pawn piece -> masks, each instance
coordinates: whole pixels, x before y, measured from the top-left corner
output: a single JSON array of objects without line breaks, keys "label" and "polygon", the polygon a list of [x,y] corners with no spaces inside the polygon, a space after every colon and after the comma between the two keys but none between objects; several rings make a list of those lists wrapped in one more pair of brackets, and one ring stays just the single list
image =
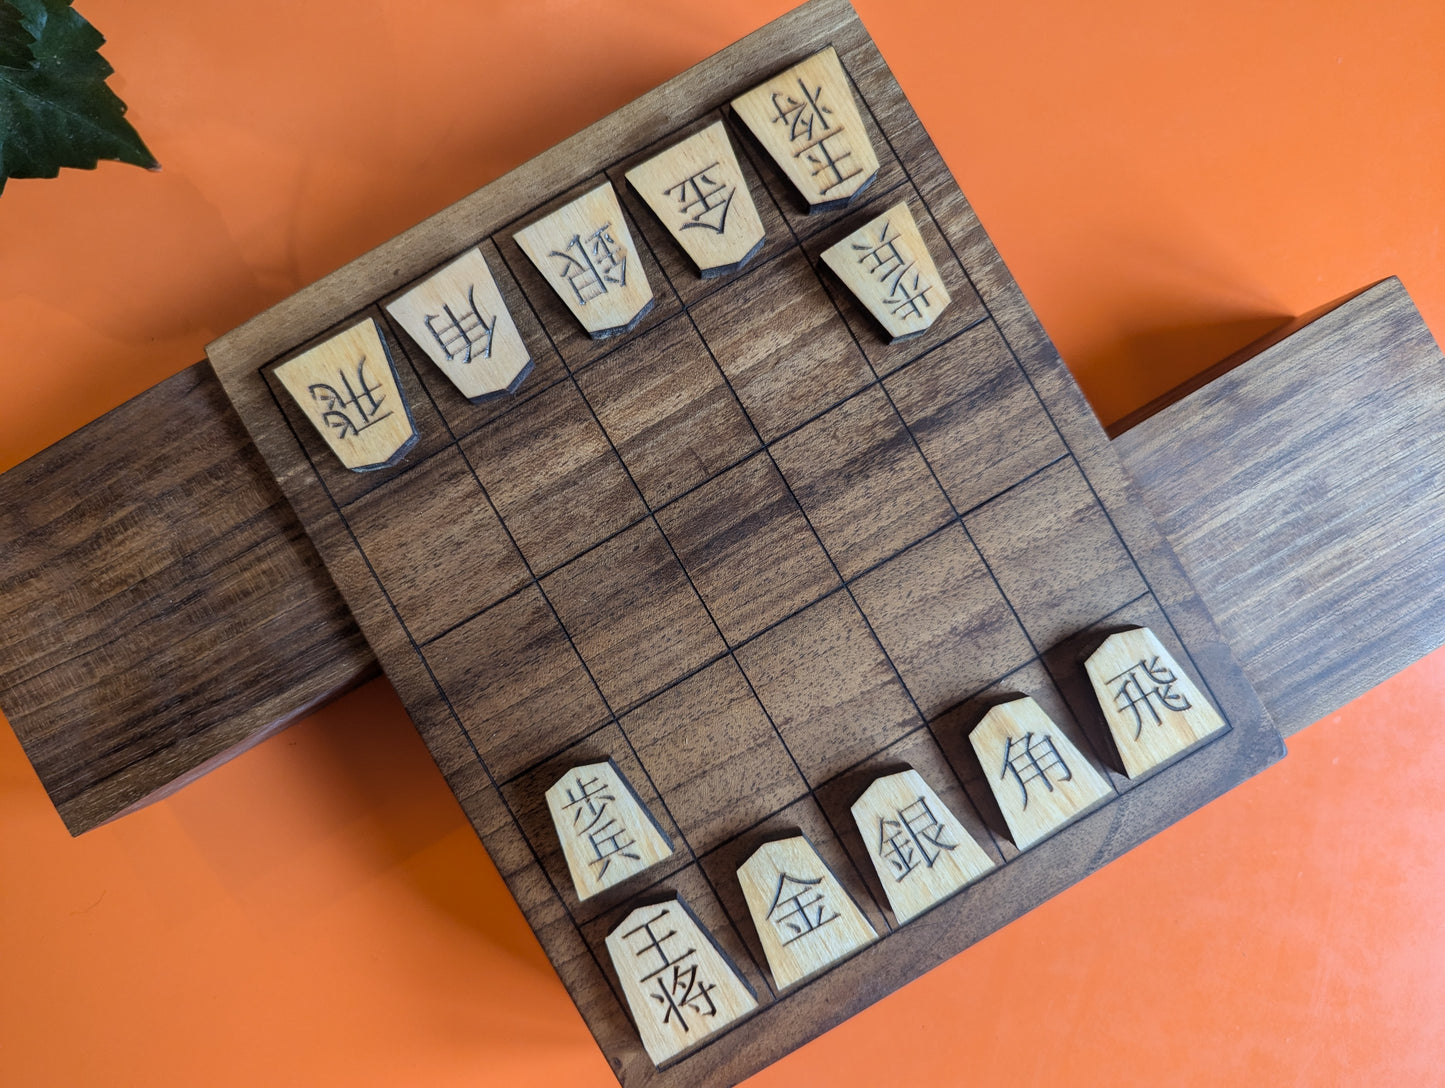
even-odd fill
[{"label": "pawn piece", "polygon": [[693,261],[704,279],[727,274],[740,268],[760,250],[764,241],[764,228],[722,121],[718,121],[627,172],[627,179]]},{"label": "pawn piece", "polygon": [[1133,778],[1159,765],[1227,726],[1152,632],[1145,627],[1112,634],[1086,661],[1086,668],[1102,712],[1117,747],[1126,773]]},{"label": "pawn piece", "polygon": [[992,707],[971,733],[969,738],[1017,847],[1022,851],[1114,795],[1111,787],[1031,697],[1024,696]]},{"label": "pawn piece", "polygon": [[850,809],[897,921],[904,924],[987,873],[995,864],[936,795],[917,771],[910,769],[876,779]]},{"label": "pawn piece", "polygon": [[606,937],[606,945],[644,1047],[658,1067],[711,1036],[758,1007],[754,991],[680,898],[635,909]]},{"label": "pawn piece", "polygon": [[738,877],[775,981],[780,991],[825,969],[838,960],[878,939],[875,930],[806,838],[801,836],[764,843],[738,868]]},{"label": "pawn piece", "polygon": [[880,166],[835,49],[831,45],[732,101],[731,106],[803,196],[811,214],[846,206],[874,179]]},{"label": "pawn piece", "polygon": [[652,306],[653,295],[611,183],[605,183],[516,233],[513,238],[594,340],[630,331]]},{"label": "pawn piece", "polygon": [[822,259],[881,325],[892,342],[921,334],[931,326],[951,300],[906,202],[902,201],[822,253]]},{"label": "pawn piece", "polygon": [[579,900],[585,900],[673,855],[674,848],[667,835],[657,825],[613,760],[572,768],[546,792],[546,799]]},{"label": "pawn piece", "polygon": [[346,468],[360,472],[393,466],[418,438],[386,346],[374,319],[368,318],[275,368],[274,373]]},{"label": "pawn piece", "polygon": [[506,307],[483,255],[473,248],[388,305],[387,310],[469,401],[476,403],[515,391],[532,368],[531,356]]}]

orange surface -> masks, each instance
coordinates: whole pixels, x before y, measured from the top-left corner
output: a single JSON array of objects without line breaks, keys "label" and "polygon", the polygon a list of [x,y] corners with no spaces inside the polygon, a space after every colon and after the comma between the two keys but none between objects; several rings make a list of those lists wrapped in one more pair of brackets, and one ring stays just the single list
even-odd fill
[{"label": "orange surface", "polygon": [[[0,1085],[610,1085],[611,1074],[388,686],[377,681],[153,808],[71,841],[8,730],[0,730]],[[1400,274],[1439,339],[1445,339],[1445,10],[1437,0],[1390,3],[948,3],[858,0],[863,18],[1037,311],[1105,421],[1114,419],[1277,322],[1390,273]],[[789,3],[370,1],[81,0],[81,9],[109,35],[115,85],[165,169],[156,176],[113,164],[48,181],[12,182],[0,202],[0,467],[7,467],[201,356],[206,341],[780,13]],[[1006,1084],[1439,1084],[1445,1077],[1445,778],[1445,653],[1437,653],[1295,739],[1284,762],[754,1079],[755,1085]]]}]

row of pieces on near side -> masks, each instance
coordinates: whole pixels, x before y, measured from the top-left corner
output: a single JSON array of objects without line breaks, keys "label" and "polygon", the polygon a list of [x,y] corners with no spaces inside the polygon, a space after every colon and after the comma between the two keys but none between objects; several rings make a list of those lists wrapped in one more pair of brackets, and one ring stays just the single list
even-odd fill
[{"label": "row of pieces on near side", "polygon": [[[608,935],[607,946],[645,1047],[656,1064],[670,1060],[757,1007],[751,988],[680,899],[636,908]],[[793,987],[879,939],[875,929],[807,838],[797,835],[763,843],[737,870],[738,879],[777,990]],[[917,771],[910,768],[876,778],[851,807],[852,814],[897,923],[905,924],[988,873],[996,865]],[[1015,844],[1023,851],[1107,801],[1113,788],[1031,697],[1023,696],[991,707],[969,736]],[[1224,728],[1224,723],[1150,630],[1138,628],[1110,635],[1085,663],[1087,672],[1128,774],[1135,777],[1183,753]],[[571,768],[545,795],[578,897],[585,900],[671,857],[674,847],[613,761]]]},{"label": "row of pieces on near side", "polygon": [[[878,162],[836,53],[830,46],[734,100],[732,107],[815,211],[837,208],[853,200],[877,174]],[[275,368],[275,374],[347,469],[365,471],[393,466],[418,439],[385,342],[374,320],[369,318]],[[388,312],[465,397],[475,403],[514,392],[532,369],[531,355],[508,311],[483,254],[474,247],[387,305]],[[604,338],[633,329],[653,305],[653,293],[612,185],[606,182],[517,232],[514,240],[592,338]],[[765,230],[724,125],[719,120],[626,172],[629,181],[706,279],[738,269],[762,248]],[[826,250],[821,258],[894,340],[924,333],[951,300],[906,202],[900,202]]]}]

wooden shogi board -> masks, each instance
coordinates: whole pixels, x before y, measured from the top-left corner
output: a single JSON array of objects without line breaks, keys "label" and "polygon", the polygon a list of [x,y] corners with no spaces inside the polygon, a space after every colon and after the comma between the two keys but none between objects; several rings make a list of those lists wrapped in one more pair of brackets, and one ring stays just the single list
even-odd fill
[{"label": "wooden shogi board", "polygon": [[[852,9],[841,0],[814,0],[220,339],[208,351],[221,381],[600,1046],[625,1085],[733,1084],[931,968],[1280,757],[1283,746],[1167,545],[1131,490],[1098,424]],[[604,948],[605,935],[640,901],[680,892],[759,994],[760,1011],[659,1072],[643,1051]],[[814,216],[729,115],[729,99],[830,43],[842,57],[882,166],[855,206]],[[1119,774],[1079,654],[1103,629],[1136,623],[1151,627],[1228,720],[1227,732],[1138,783]],[[361,475],[344,470],[270,374],[276,365],[367,315],[383,328],[420,440],[397,467]],[[767,837],[799,829],[810,838],[882,935],[878,943],[782,996],[774,992],[735,869]],[[1114,800],[1021,855],[1012,845],[966,738],[993,694],[1031,694],[1112,781]],[[629,167],[717,117],[727,120],[768,234],[764,250],[738,273],[704,281],[623,179]],[[515,397],[469,405],[388,316],[383,304],[471,246],[480,245],[536,363]],[[905,927],[895,925],[848,808],[871,779],[907,764],[919,770],[1000,867]],[[657,302],[632,333],[591,341],[512,241],[513,231],[606,178],[616,187]],[[614,758],[679,848],[665,865],[581,904],[572,887],[542,795],[571,764]],[[900,198],[909,202],[954,302],[923,337],[892,345],[818,261],[823,249]]]}]

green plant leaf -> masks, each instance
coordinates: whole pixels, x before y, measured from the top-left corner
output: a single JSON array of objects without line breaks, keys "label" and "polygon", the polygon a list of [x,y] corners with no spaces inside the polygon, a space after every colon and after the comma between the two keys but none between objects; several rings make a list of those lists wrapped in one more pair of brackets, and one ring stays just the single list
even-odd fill
[{"label": "green plant leaf", "polygon": [[[126,106],[104,83],[113,70],[98,51],[105,38],[70,6],[70,0],[0,0],[0,192],[7,178],[55,177],[61,167],[94,168],[100,159],[118,160],[154,170],[159,164],[124,115]],[[30,53],[30,63],[17,67],[22,48]]]}]

